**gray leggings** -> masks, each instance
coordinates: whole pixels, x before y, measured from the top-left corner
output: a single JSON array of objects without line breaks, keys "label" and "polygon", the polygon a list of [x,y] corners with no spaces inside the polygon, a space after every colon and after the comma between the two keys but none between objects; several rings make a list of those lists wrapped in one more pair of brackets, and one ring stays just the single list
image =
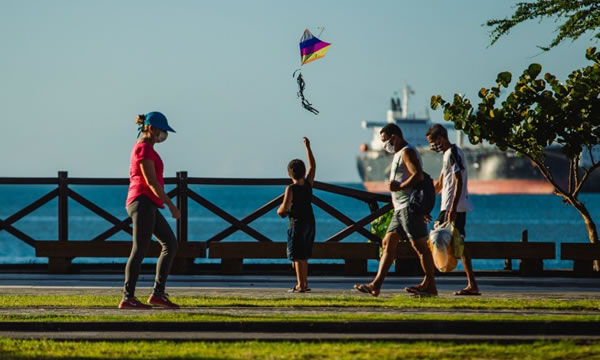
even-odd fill
[{"label": "gray leggings", "polygon": [[159,294],[164,293],[167,278],[177,251],[177,240],[171,228],[164,217],[160,212],[155,204],[146,196],[140,196],[133,201],[127,208],[128,215],[132,218],[133,228],[133,244],[131,253],[126,266],[125,272],[124,295],[126,298],[133,297],[136,285],[139,275],[142,261],[151,242],[153,234],[163,248],[157,261],[156,274],[154,288],[154,293]]}]

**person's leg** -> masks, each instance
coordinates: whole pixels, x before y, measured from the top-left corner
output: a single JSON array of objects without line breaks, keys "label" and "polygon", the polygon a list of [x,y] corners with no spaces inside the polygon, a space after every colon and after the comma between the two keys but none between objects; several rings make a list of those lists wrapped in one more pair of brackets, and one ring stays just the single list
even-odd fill
[{"label": "person's leg", "polygon": [[309,289],[308,286],[307,273],[308,275],[308,261],[312,256],[312,250],[314,242],[316,231],[316,225],[313,218],[313,221],[308,222],[306,229],[305,239],[306,253],[306,258],[304,261],[303,283],[303,287],[305,290]]},{"label": "person's leg", "polygon": [[133,230],[133,242],[132,249],[125,269],[124,298],[130,298],[134,296],[136,285],[138,279],[142,261],[145,255],[151,241],[157,210],[155,205],[148,199],[144,197],[140,197],[128,206],[127,211],[132,220]]},{"label": "person's leg", "polygon": [[437,295],[437,290],[435,280],[434,271],[434,264],[431,252],[427,244],[427,237],[423,237],[410,241],[411,245],[416,252],[419,257],[422,268],[425,274],[424,280],[418,290],[424,292]]},{"label": "person's leg", "polygon": [[163,215],[158,211],[156,211],[156,218],[154,230],[154,234],[161,246],[162,247],[160,255],[157,261],[155,280],[154,289],[153,293],[156,295],[164,295],[167,278],[171,270],[172,264],[177,252],[178,245],[177,238]]},{"label": "person's leg", "polygon": [[379,262],[379,266],[378,271],[375,277],[372,282],[368,284],[372,290],[371,294],[375,295],[379,293],[385,278],[388,273],[390,267],[394,261],[396,257],[397,245],[401,237],[398,233],[394,232],[388,232],[382,241],[382,255]]},{"label": "person's leg", "polygon": [[479,289],[475,277],[471,261],[471,257],[469,252],[466,246],[463,251],[463,255],[461,259],[462,260],[465,271],[467,277],[468,283],[467,287],[462,290],[462,292],[479,293]]},{"label": "person's leg", "polygon": [[369,284],[358,284],[354,285],[354,288],[362,292],[369,293],[374,296],[378,296],[384,280],[388,272],[391,265],[394,261],[396,257],[397,245],[400,239],[406,238],[406,234],[401,224],[399,217],[399,211],[394,211],[392,218],[388,226],[386,234],[382,240],[382,252],[377,273],[374,279]]},{"label": "person's leg", "polygon": [[[461,258],[467,279],[468,283],[466,288],[458,291],[454,294],[466,295],[475,294],[479,294],[479,289],[475,277],[472,265],[471,257],[468,248],[465,247],[463,250],[463,254]],[[460,232],[464,239],[466,235],[465,226],[466,228],[466,212],[459,212],[456,217],[455,224],[456,229]]]},{"label": "person's leg", "polygon": [[306,259],[302,259],[304,260],[300,260],[301,268],[301,285],[300,289],[305,290],[308,288],[307,274],[308,272],[308,260]]},{"label": "person's leg", "polygon": [[299,290],[303,289],[302,288],[302,281],[303,283],[302,276],[302,267],[301,260],[298,260],[294,259],[293,262],[296,275],[297,283],[294,287],[294,289]]},{"label": "person's leg", "polygon": [[421,214],[420,215],[409,212],[408,209],[403,209],[400,213],[401,224],[406,231],[412,247],[416,252],[419,258],[422,269],[425,274],[424,278],[420,285],[415,289],[418,291],[425,292],[431,294],[437,294],[437,292],[434,275],[435,269],[432,255],[427,242],[428,238],[427,230],[427,226]]}]

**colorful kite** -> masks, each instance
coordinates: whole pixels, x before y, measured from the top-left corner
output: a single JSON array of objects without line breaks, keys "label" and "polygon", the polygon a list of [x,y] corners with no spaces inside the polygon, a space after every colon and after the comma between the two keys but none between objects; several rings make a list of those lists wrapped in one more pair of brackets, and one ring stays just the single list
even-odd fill
[{"label": "colorful kite", "polygon": [[[331,44],[320,40],[316,37],[306,28],[300,41],[300,45],[301,65],[303,65],[318,59],[324,57],[328,50]],[[301,98],[303,107],[309,111],[316,115],[319,113],[304,96],[305,82],[299,69],[292,74],[294,78],[297,71],[298,73],[297,81],[299,90],[297,96]]]},{"label": "colorful kite", "polygon": [[331,45],[332,44],[322,41],[316,37],[307,29],[306,29],[300,41],[301,65],[303,65],[323,57],[325,56]]}]

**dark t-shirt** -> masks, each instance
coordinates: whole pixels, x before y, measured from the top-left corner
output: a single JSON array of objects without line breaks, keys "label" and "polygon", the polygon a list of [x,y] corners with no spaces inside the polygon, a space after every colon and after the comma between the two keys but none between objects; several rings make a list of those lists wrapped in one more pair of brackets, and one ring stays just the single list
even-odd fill
[{"label": "dark t-shirt", "polygon": [[312,198],[312,185],[305,179],[304,185],[292,184],[289,187],[292,193],[292,203],[289,210],[290,226],[294,226],[294,222],[314,222],[314,216],[311,202]]}]

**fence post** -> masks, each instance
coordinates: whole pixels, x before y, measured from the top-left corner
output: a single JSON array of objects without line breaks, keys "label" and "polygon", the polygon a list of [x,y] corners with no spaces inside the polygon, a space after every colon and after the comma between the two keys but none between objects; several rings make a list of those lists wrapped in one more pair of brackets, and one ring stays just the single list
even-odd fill
[{"label": "fence post", "polygon": [[[59,189],[58,198],[58,241],[68,241],[69,237],[68,232],[68,171],[58,171],[58,191]],[[49,273],[67,273],[69,270],[72,258],[53,257],[49,257],[48,268]]]},{"label": "fence post", "polygon": [[187,179],[187,171],[179,171],[177,175],[179,191],[177,197],[177,206],[181,213],[181,217],[177,221],[177,237],[179,242],[188,242],[188,205],[187,186],[188,188]]},{"label": "fence post", "polygon": [[[520,259],[519,262],[520,263],[519,268],[520,273],[524,275],[533,275],[540,274],[543,270],[543,260],[539,259]],[[523,230],[522,235],[521,242],[528,242],[528,230]]]},{"label": "fence post", "polygon": [[[188,241],[188,180],[187,171],[180,171],[176,173],[178,190],[176,202],[177,207],[180,211],[181,215],[176,223],[177,229],[177,239],[180,246]],[[189,274],[193,268],[194,258],[187,258],[176,257],[172,267],[172,273],[177,274]]]}]

